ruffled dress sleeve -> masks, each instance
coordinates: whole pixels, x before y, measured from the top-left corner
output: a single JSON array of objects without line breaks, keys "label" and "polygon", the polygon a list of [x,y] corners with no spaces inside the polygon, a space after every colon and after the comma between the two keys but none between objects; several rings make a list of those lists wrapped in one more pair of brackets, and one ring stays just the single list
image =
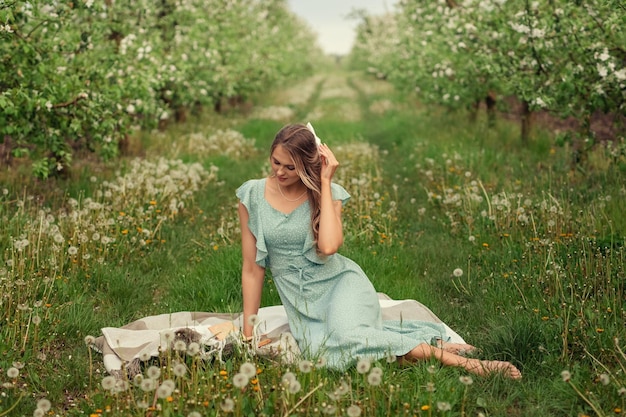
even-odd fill
[{"label": "ruffled dress sleeve", "polygon": [[331,191],[333,198],[333,200],[341,200],[342,204],[342,206],[344,206],[350,198],[350,194],[340,185],[335,183],[331,183]]},{"label": "ruffled dress sleeve", "polygon": [[264,197],[265,179],[256,179],[247,181],[236,190],[236,195],[246,208],[249,216],[248,227],[256,239],[256,257],[255,262],[263,268],[267,267],[267,258],[268,254],[261,219],[261,202]]}]

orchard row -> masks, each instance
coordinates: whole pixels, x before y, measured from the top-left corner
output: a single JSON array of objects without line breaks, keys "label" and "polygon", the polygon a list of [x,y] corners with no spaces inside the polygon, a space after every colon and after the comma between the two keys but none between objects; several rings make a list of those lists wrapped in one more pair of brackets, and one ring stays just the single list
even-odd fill
[{"label": "orchard row", "polygon": [[190,109],[204,107],[219,108],[225,101],[246,98],[281,81],[311,73],[314,61],[322,54],[315,47],[315,34],[289,10],[285,0],[80,0],[69,1],[45,0],[16,0],[0,5],[0,111],[3,116],[0,126],[0,136],[13,157],[31,157],[37,175],[47,177],[68,167],[75,149],[87,149],[105,157],[116,157],[120,143],[133,128],[153,128],[171,119],[179,118]]},{"label": "orchard row", "polygon": [[588,140],[590,116],[598,112],[623,117],[626,113],[626,5],[620,0],[598,0],[580,1],[558,0],[400,0],[394,12],[380,16],[365,16],[359,26],[356,44],[352,56],[352,64],[389,80],[399,88],[417,92],[422,101],[454,108],[469,107],[485,99],[490,107],[497,97],[508,96],[517,97],[526,111],[545,110],[563,117],[572,116],[581,122],[581,136]]}]

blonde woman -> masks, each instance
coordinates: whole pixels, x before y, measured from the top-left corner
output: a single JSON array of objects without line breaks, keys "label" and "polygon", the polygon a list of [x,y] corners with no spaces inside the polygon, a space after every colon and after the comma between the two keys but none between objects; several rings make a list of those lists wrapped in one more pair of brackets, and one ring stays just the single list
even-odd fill
[{"label": "blonde woman", "polygon": [[246,181],[237,191],[242,239],[242,286],[244,317],[244,336],[252,336],[252,328],[247,319],[258,312],[266,268],[269,268],[287,315],[290,329],[303,353],[315,358],[322,356],[330,367],[344,369],[355,363],[358,358],[376,359],[394,357],[404,361],[415,361],[435,358],[445,365],[458,366],[478,375],[499,372],[513,379],[521,378],[521,372],[509,362],[487,361],[461,356],[459,352],[473,349],[472,345],[449,343],[443,324],[415,320],[383,321],[377,293],[367,276],[355,262],[337,253],[343,242],[341,211],[349,196],[345,189],[331,181],[339,165],[331,149],[321,142],[310,125],[287,125],[278,132],[270,148],[271,173],[270,177]]}]

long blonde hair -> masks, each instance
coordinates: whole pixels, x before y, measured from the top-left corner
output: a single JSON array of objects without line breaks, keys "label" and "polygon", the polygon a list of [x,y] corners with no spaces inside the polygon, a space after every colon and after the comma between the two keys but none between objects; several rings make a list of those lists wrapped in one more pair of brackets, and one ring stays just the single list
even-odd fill
[{"label": "long blonde hair", "polygon": [[321,201],[321,160],[315,138],[313,134],[305,125],[299,124],[292,124],[284,127],[277,133],[270,149],[270,158],[273,153],[275,148],[280,144],[293,160],[296,172],[303,183],[307,188],[308,199],[311,209],[311,227],[315,241],[317,242],[319,234],[320,213]]}]

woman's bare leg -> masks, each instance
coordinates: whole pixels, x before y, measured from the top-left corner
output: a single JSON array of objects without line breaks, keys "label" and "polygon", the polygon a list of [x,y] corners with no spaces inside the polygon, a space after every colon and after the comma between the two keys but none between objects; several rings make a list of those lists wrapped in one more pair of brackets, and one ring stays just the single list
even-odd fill
[{"label": "woman's bare leg", "polygon": [[445,351],[456,354],[462,355],[466,354],[470,354],[476,351],[476,349],[473,345],[467,344],[446,342],[438,338],[437,342],[437,346]]},{"label": "woman's bare leg", "polygon": [[402,358],[409,361],[428,360],[431,358],[435,358],[444,365],[460,367],[468,371],[477,375],[488,375],[494,373],[500,373],[507,377],[514,379],[520,379],[522,376],[521,371],[509,362],[503,361],[482,360],[473,358],[467,358],[445,350],[422,342]]}]

